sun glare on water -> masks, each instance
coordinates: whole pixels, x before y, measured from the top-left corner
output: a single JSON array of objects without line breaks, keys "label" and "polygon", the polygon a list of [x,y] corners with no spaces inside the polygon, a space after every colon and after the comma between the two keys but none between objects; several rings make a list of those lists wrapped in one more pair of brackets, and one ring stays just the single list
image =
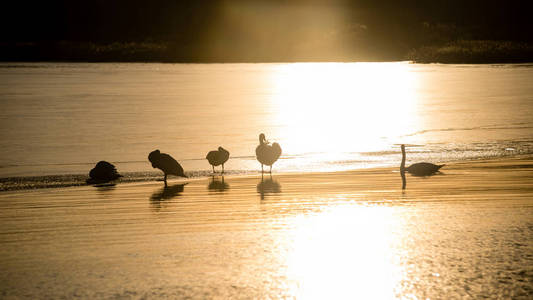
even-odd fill
[{"label": "sun glare on water", "polygon": [[282,125],[279,131],[279,139],[289,141],[284,149],[284,153],[308,153],[312,152],[325,153],[371,151],[382,148],[385,143],[389,143],[400,135],[415,128],[417,123],[415,111],[417,102],[416,94],[417,80],[416,73],[411,70],[409,63],[303,63],[297,64],[280,65],[278,70],[273,74],[273,103],[277,111],[277,123]]},{"label": "sun glare on water", "polygon": [[339,205],[331,208],[317,215],[298,216],[294,221],[294,230],[289,234],[287,243],[292,245],[286,261],[288,267],[287,275],[294,283],[293,294],[304,299],[393,299],[398,292],[398,285],[402,275],[402,269],[394,261],[392,248],[399,243],[395,231],[400,227],[391,207],[366,207],[347,205]]},{"label": "sun glare on water", "polygon": [[[401,136],[418,128],[419,121],[416,116],[418,79],[416,74],[408,63],[304,63],[281,65],[273,75],[273,103],[275,123],[280,125],[277,135],[284,148],[284,153],[317,153],[326,156],[325,160],[342,159],[351,153],[377,151],[397,142]],[[391,299],[397,296],[403,271],[392,256],[394,249],[401,243],[398,239],[401,222],[390,207],[343,204],[328,207],[320,213],[296,216],[292,221],[292,229],[286,236],[289,251],[284,258],[293,296],[304,299]]]}]

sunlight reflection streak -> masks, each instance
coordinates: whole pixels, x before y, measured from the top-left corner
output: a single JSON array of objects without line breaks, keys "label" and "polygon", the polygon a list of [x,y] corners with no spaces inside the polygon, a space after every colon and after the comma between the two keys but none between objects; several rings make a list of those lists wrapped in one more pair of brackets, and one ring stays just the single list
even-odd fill
[{"label": "sunlight reflection streak", "polygon": [[292,245],[291,250],[287,257],[288,277],[298,284],[293,295],[307,299],[386,299],[395,298],[395,292],[401,273],[400,267],[393,263],[392,248],[397,244],[395,231],[399,221],[394,217],[393,208],[376,206],[371,207],[348,205],[340,205],[316,215],[299,216],[295,218],[293,230],[288,237],[288,243]]},{"label": "sunlight reflection streak", "polygon": [[278,133],[280,141],[286,141],[284,149],[285,154],[308,152],[329,153],[373,151],[377,149],[383,149],[384,143],[388,143],[409,130],[416,130],[417,126],[416,109],[417,99],[416,95],[417,75],[407,63],[303,63],[280,65],[278,71],[273,74],[273,102],[278,111],[276,123],[283,124]]}]

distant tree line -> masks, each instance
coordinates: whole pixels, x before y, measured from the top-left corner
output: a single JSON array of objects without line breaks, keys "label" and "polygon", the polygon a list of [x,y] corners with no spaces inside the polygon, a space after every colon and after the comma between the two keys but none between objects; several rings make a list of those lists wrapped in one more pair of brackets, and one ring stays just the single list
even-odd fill
[{"label": "distant tree line", "polygon": [[329,0],[211,0],[189,1],[151,0],[32,1],[20,0],[3,4],[3,16],[0,20],[2,39],[0,43],[0,60],[134,61],[170,61],[174,62],[249,61],[365,60],[394,60],[411,59],[419,61],[438,61],[446,57],[446,61],[475,60],[479,62],[499,61],[506,58],[510,61],[532,61],[533,26],[530,1],[462,0],[444,0],[422,1],[418,0],[388,1],[357,0],[353,1]]}]

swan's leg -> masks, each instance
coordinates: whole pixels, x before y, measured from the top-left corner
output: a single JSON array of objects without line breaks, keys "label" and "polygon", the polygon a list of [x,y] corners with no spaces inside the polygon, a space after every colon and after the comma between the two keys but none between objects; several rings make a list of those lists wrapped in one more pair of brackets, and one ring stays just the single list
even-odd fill
[{"label": "swan's leg", "polygon": [[406,182],[405,171],[404,169],[401,169],[400,172],[402,180],[402,190],[405,190],[406,186]]},{"label": "swan's leg", "polygon": [[264,171],[263,168],[263,164],[261,164],[262,172],[261,171],[262,175]]},{"label": "swan's leg", "polygon": [[222,164],[222,175],[224,172],[224,164]]},{"label": "swan's leg", "polygon": [[213,173],[215,173],[214,166],[213,164],[212,167]]},{"label": "swan's leg", "polygon": [[270,175],[272,171],[272,165],[270,165]]},{"label": "swan's leg", "polygon": [[167,186],[167,175],[165,172],[164,177],[164,184],[166,188]]}]

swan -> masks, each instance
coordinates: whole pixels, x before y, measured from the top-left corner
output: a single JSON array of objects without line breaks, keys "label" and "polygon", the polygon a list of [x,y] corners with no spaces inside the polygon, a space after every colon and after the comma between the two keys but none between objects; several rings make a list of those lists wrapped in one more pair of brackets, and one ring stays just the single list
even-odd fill
[{"label": "swan", "polygon": [[215,173],[214,167],[220,165],[222,165],[222,173],[224,173],[224,164],[229,158],[229,154],[230,154],[227,150],[222,147],[218,147],[218,150],[210,151],[206,156],[206,158],[210,164],[211,164],[213,169],[213,173]]},{"label": "swan", "polygon": [[162,153],[158,150],[153,150],[148,156],[148,160],[152,163],[152,167],[160,169],[164,172],[164,179],[165,187],[167,184],[167,175],[174,175],[188,178],[184,173],[182,166],[173,158],[169,155],[165,153]]},{"label": "swan", "polygon": [[264,134],[262,132],[259,136],[259,140],[260,144],[256,149],[256,155],[257,159],[261,164],[263,174],[263,165],[270,166],[270,174],[272,169],[272,165],[277,161],[280,156],[282,151],[280,146],[278,143],[274,143],[270,146],[269,143],[266,139]]},{"label": "swan", "polygon": [[402,159],[401,163],[400,170],[403,174],[406,171],[411,174],[415,176],[428,176],[432,175],[437,172],[444,166],[444,164],[440,165],[436,165],[431,163],[424,162],[418,163],[413,164],[406,168],[405,165],[406,156],[405,151],[405,145],[401,145],[402,155]]},{"label": "swan", "polygon": [[105,183],[110,181],[115,180],[122,176],[117,171],[114,165],[106,161],[99,161],[93,169],[90,170],[89,175],[90,178],[85,181],[89,184],[100,183]]}]

